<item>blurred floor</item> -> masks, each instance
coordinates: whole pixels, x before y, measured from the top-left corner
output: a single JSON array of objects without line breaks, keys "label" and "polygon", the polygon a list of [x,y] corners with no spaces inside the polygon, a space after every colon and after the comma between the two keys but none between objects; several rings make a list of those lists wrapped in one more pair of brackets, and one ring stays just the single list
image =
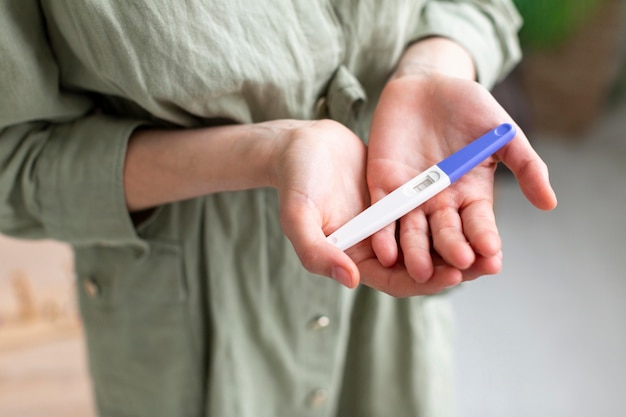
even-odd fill
[{"label": "blurred floor", "polygon": [[0,417],[94,417],[94,413],[81,328],[75,301],[71,253],[67,246],[51,241],[31,242],[19,241],[0,236]]},{"label": "blurred floor", "polygon": [[613,111],[584,137],[574,139],[545,135],[533,138],[533,143],[550,168],[552,181],[559,198],[559,207],[550,213],[537,211],[526,202],[512,178],[500,179],[496,211],[504,248],[504,267],[501,274],[466,284],[453,295],[458,327],[458,379],[459,417],[586,417],[590,416],[619,417],[626,415],[626,403],[623,397],[626,390],[626,259],[625,252],[626,214],[626,105]]},{"label": "blurred floor", "polygon": [[83,341],[77,333],[75,336],[37,344],[23,349],[0,352],[0,416],[11,417],[91,417],[95,416],[85,363],[85,355]]}]

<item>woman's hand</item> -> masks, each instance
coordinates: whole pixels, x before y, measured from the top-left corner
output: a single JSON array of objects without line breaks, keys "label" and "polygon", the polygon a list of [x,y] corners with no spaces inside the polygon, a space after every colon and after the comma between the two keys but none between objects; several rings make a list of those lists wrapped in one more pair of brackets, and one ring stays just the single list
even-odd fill
[{"label": "woman's hand", "polygon": [[[422,206],[373,236],[372,247],[380,263],[391,268],[402,265],[417,284],[442,280],[451,285],[483,275],[497,273],[501,267],[501,245],[493,210],[493,185],[496,162],[501,159],[515,174],[526,197],[537,207],[546,210],[556,207],[556,199],[549,183],[547,167],[530,145],[522,131],[518,129],[517,136],[494,156],[472,170],[450,187]],[[372,202],[376,202],[390,192],[428,167],[438,162],[498,125],[512,120],[486,89],[475,82],[433,71],[417,71],[391,80],[383,92],[372,122],[368,154],[367,179]],[[372,286],[381,286],[380,282],[363,277],[363,281]]]},{"label": "woman's hand", "polygon": [[344,252],[327,242],[325,237],[370,204],[365,179],[366,147],[356,135],[344,126],[331,120],[309,121],[293,121],[268,122],[267,126],[276,126],[274,161],[270,173],[271,183],[279,190],[281,211],[281,224],[284,232],[292,243],[304,267],[311,272],[331,277],[351,289],[359,283],[359,272],[354,262]]},{"label": "woman's hand", "polygon": [[280,126],[275,132],[276,144],[270,177],[272,185],[279,189],[281,209],[281,222],[283,230],[292,243],[304,267],[311,272],[331,277],[346,286],[351,288],[362,282],[374,288],[395,296],[407,296],[433,294],[457,283],[457,278],[448,272],[443,262],[437,268],[444,268],[427,282],[422,283],[415,280],[401,261],[391,266],[382,264],[377,257],[369,239],[343,252],[327,241],[326,236],[364,209],[369,205],[369,195],[365,180],[365,170],[367,158],[365,146],[352,132],[340,124],[329,120],[311,122],[295,121],[271,122],[265,126]]}]

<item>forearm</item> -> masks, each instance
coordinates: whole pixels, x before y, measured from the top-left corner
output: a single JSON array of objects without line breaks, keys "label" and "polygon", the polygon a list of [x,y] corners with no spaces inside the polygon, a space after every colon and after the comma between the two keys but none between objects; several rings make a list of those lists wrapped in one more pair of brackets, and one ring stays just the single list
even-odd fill
[{"label": "forearm", "polygon": [[426,73],[430,71],[434,71],[456,77],[474,80],[476,79],[476,69],[472,58],[468,52],[459,44],[449,39],[442,37],[429,37],[416,42],[409,46],[400,59],[392,78],[399,78],[408,75]]},{"label": "forearm", "polygon": [[253,125],[234,125],[188,130],[137,130],[130,138],[125,161],[124,178],[125,193],[128,210],[134,211],[148,208],[171,202],[183,200],[217,192],[238,190],[270,186],[269,166],[277,135],[277,127],[272,124],[255,124]]}]

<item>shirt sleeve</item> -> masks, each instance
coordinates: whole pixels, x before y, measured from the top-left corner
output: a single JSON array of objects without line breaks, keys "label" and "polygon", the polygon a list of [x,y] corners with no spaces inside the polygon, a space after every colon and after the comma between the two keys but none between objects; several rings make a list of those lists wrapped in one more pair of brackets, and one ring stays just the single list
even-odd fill
[{"label": "shirt sleeve", "polygon": [[36,1],[26,0],[18,2],[0,2],[0,85],[3,92],[0,96],[0,232],[11,236],[27,238],[51,238],[75,244],[103,243],[112,245],[133,243],[142,246],[126,207],[123,185],[123,168],[127,142],[130,135],[142,122],[137,120],[122,120],[94,114],[92,100],[84,93],[67,91],[60,83],[59,71],[45,34],[44,23]]},{"label": "shirt sleeve", "polygon": [[423,10],[413,36],[414,40],[432,36],[440,36],[449,38],[460,44],[469,52],[473,59],[476,67],[479,82],[489,88],[504,77],[521,59],[521,53],[517,33],[521,26],[522,20],[514,5],[508,0],[434,0],[428,2]]}]

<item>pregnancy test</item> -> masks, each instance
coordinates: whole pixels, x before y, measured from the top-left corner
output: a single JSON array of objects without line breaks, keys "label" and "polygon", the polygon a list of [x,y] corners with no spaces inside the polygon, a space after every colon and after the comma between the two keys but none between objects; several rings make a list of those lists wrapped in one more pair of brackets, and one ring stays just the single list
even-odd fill
[{"label": "pregnancy test", "polygon": [[510,124],[502,124],[416,176],[359,214],[327,237],[328,241],[342,250],[346,250],[385,227],[419,206],[445,189],[473,168],[497,151],[514,138],[517,130]]}]

